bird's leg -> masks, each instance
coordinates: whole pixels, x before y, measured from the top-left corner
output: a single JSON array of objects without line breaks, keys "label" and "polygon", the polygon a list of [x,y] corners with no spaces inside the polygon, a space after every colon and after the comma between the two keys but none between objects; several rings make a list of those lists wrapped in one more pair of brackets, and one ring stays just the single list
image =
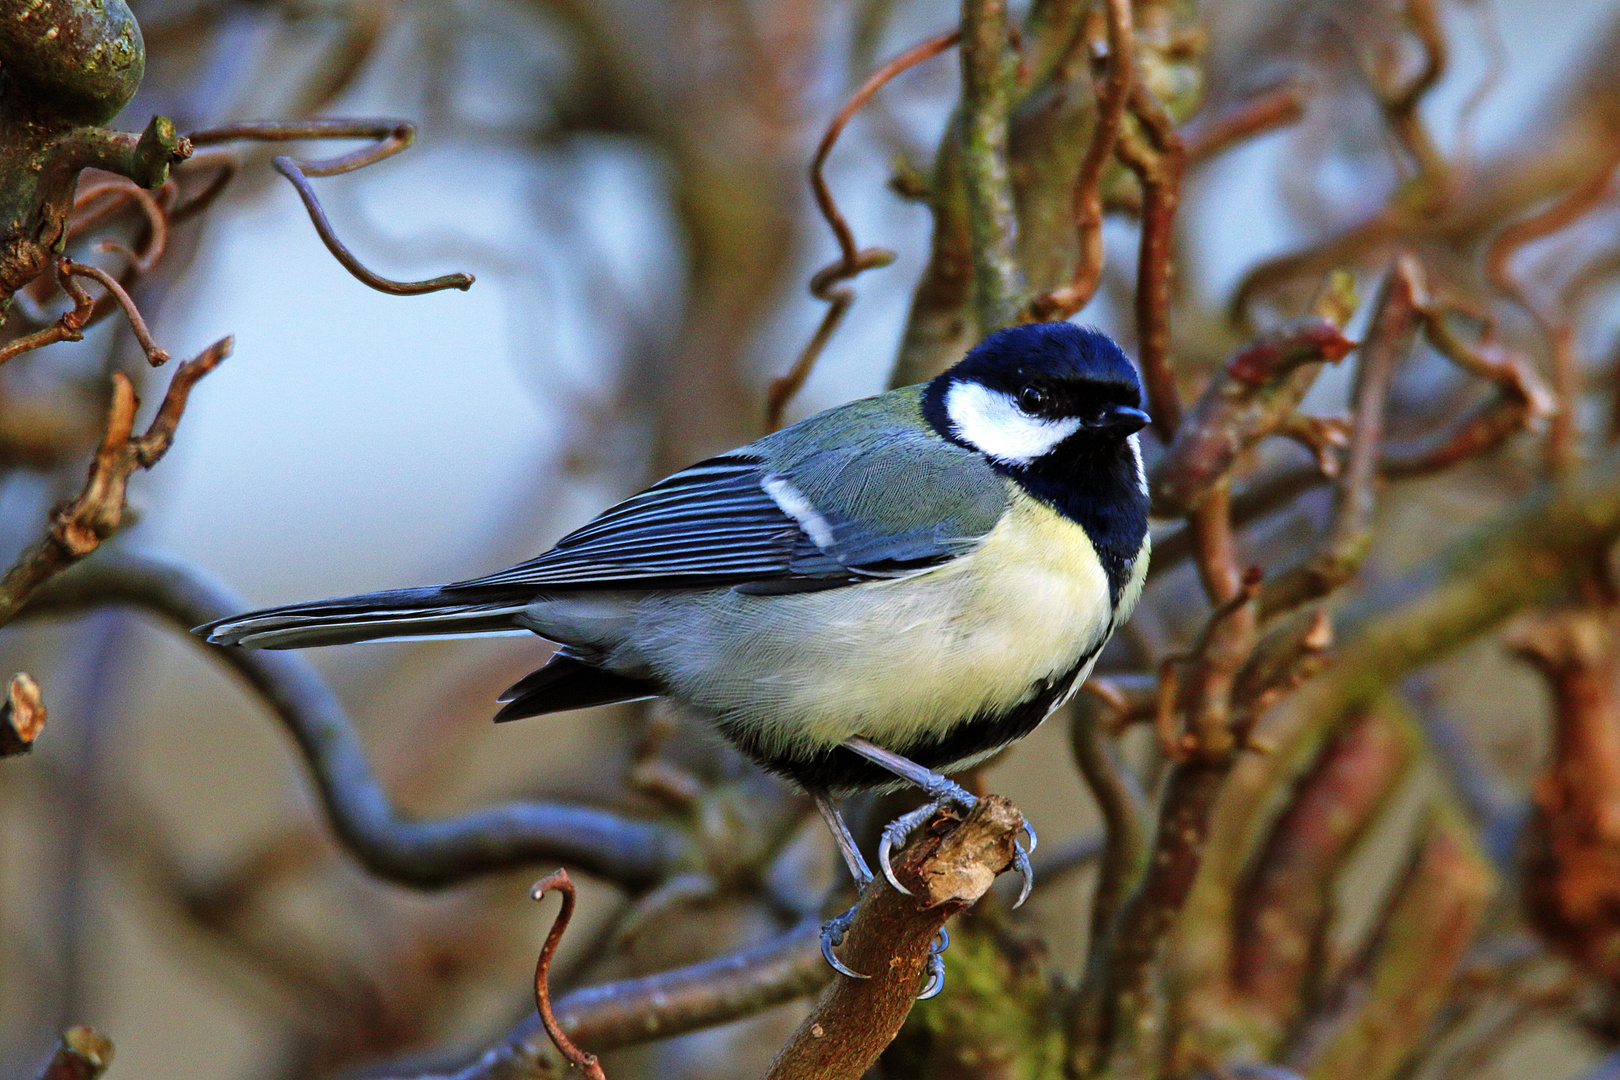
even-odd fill
[{"label": "bird's leg", "polygon": [[[909,895],[909,891],[895,878],[889,856],[896,846],[903,846],[913,832],[925,824],[942,805],[949,805],[966,812],[978,802],[971,793],[946,777],[925,768],[900,755],[882,748],[861,737],[855,736],[844,740],[843,746],[922,790],[931,799],[929,803],[896,819],[883,829],[879,852],[879,867],[888,881],[896,890]],[[1033,827],[1026,822],[1025,829],[1030,839],[1029,849],[1015,844],[1014,866],[1024,880],[1015,907],[1021,906],[1029,895],[1033,882],[1033,874],[1028,855],[1037,847],[1038,839]]]},{"label": "bird's leg", "polygon": [[[858,895],[863,893],[874,878],[860,851],[832,799],[824,793],[818,793],[813,797],[817,807],[828,827],[856,885]],[[836,971],[852,978],[866,978],[870,977],[846,966],[836,956],[833,949],[842,943],[856,911],[856,907],[852,907],[823,924],[821,935],[821,947],[824,960]]]},{"label": "bird's leg", "polygon": [[815,803],[830,831],[859,892],[863,892],[874,876],[861,854],[851,833],[830,797],[823,793],[814,796]]}]

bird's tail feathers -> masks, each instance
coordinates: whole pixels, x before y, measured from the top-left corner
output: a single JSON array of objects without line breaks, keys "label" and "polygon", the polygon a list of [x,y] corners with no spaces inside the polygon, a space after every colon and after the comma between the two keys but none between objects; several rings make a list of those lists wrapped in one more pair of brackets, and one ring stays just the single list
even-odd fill
[{"label": "bird's tail feathers", "polygon": [[527,604],[503,598],[475,600],[462,593],[434,587],[372,593],[290,605],[237,615],[195,628],[211,643],[270,649],[300,648],[391,638],[468,634],[521,628],[514,618]]}]

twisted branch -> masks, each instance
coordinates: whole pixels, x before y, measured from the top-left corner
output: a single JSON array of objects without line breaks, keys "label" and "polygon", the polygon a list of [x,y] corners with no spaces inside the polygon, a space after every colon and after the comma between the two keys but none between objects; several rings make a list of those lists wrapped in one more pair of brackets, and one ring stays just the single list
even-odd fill
[{"label": "twisted branch", "polygon": [[[689,859],[688,840],[673,828],[583,807],[540,803],[514,803],[437,821],[416,821],[398,812],[377,782],[349,717],[326,682],[302,654],[209,647],[208,654],[240,676],[289,731],[305,759],[337,839],[369,871],[387,880],[424,889],[443,888],[480,876],[541,862],[562,861],[634,891],[650,888]],[[242,611],[246,605],[221,585],[197,571],[152,556],[124,555],[91,561],[37,593],[25,614],[32,616],[71,613],[109,605],[133,606],[183,630]]]}]

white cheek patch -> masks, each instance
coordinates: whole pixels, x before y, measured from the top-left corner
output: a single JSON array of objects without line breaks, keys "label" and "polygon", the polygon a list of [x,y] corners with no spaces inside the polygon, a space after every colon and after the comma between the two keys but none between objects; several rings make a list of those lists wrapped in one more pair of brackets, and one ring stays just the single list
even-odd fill
[{"label": "white cheek patch", "polygon": [[1081,428],[1079,419],[1050,420],[1028,415],[1021,410],[1011,396],[976,383],[952,382],[945,395],[945,410],[954,434],[992,459],[1011,465],[1026,465],[1048,453]]},{"label": "white cheek patch", "polygon": [[1150,496],[1150,488],[1139,443],[1139,436],[1131,435],[1126,440],[1134,459],[1137,476],[1138,485],[1142,494],[1146,496]]}]

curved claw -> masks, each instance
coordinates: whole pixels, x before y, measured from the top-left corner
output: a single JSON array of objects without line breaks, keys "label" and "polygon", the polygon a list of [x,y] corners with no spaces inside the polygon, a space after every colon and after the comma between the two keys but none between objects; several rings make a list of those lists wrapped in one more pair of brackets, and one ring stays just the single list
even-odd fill
[{"label": "curved claw", "polygon": [[856,909],[853,907],[823,924],[820,939],[822,955],[827,964],[836,972],[850,978],[865,979],[871,977],[853,970],[839,960],[833,951],[834,947],[842,943],[848,928],[853,919]]},{"label": "curved claw", "polygon": [[1015,844],[1014,869],[1022,876],[1022,883],[1019,895],[1012,907],[1015,909],[1022,906],[1031,894],[1033,883],[1033,869],[1030,862],[1028,852],[1020,845]]},{"label": "curved claw", "polygon": [[894,839],[889,829],[885,829],[881,837],[878,853],[878,859],[880,870],[887,882],[897,891],[905,895],[912,895],[910,891],[900,883],[893,871],[890,860]]},{"label": "curved claw", "polygon": [[825,961],[834,971],[849,978],[862,979],[870,978],[869,975],[857,972],[845,965],[833,952],[833,942],[831,936],[824,931],[821,940],[821,950]]},{"label": "curved claw", "polygon": [[950,936],[946,928],[942,927],[936,937],[936,941],[931,950],[931,955],[940,955],[948,949],[950,944]]},{"label": "curved claw", "polygon": [[921,1001],[930,999],[942,991],[945,980],[945,972],[943,960],[938,951],[931,953],[928,966],[929,982],[915,1000]]},{"label": "curved claw", "polygon": [[1026,854],[1033,854],[1038,847],[1039,841],[1036,831],[1033,825],[1026,819],[1024,823],[1023,830],[1028,837],[1029,842]]}]

